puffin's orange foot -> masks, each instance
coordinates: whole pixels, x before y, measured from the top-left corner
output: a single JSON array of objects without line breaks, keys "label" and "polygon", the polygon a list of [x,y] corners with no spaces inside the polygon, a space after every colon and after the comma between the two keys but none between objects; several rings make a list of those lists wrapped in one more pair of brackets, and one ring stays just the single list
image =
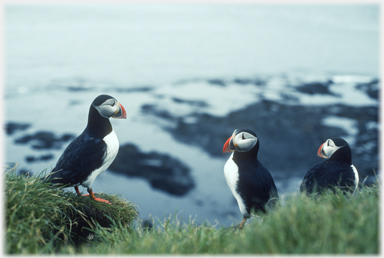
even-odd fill
[{"label": "puffin's orange foot", "polygon": [[244,226],[246,221],[248,220],[245,218],[243,218],[242,222],[239,226],[240,229],[243,229]]},{"label": "puffin's orange foot", "polygon": [[[107,200],[99,198],[98,198],[93,195],[93,199],[92,196],[91,194],[91,199],[95,200],[96,201],[97,201],[110,204],[111,206],[111,203]],[[86,195],[82,195],[84,196],[88,196],[90,194],[84,194]]]},{"label": "puffin's orange foot", "polygon": [[96,198],[94,199],[93,200],[101,202],[110,204],[111,206],[111,203],[107,200],[99,198],[94,197]]}]

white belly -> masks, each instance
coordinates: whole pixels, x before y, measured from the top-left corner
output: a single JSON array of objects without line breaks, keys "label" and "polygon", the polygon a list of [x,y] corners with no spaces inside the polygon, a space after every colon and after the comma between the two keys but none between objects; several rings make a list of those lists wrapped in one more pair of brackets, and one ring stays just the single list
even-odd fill
[{"label": "white belly", "polygon": [[118,152],[119,148],[119,141],[113,129],[112,132],[103,138],[103,140],[106,144],[107,145],[107,149],[106,153],[104,157],[104,161],[103,165],[99,168],[93,171],[88,177],[82,184],[82,186],[89,188],[91,188],[93,183],[97,176],[104,172],[111,164],[115,158]]},{"label": "white belly", "polygon": [[354,193],[355,193],[358,186],[359,181],[359,177],[358,172],[354,165],[351,165],[351,167],[354,173],[355,177],[354,184],[355,184],[355,188]]},{"label": "white belly", "polygon": [[239,179],[238,168],[236,164],[233,160],[233,152],[232,154],[226,163],[224,167],[224,173],[226,181],[232,193],[236,199],[240,210],[243,215],[249,215],[246,209],[246,207],[242,199],[236,190],[238,181]]}]

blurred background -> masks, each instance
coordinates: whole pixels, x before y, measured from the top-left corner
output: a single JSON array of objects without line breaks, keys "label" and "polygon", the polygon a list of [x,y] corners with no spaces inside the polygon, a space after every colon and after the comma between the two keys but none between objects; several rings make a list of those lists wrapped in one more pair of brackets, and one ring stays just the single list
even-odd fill
[{"label": "blurred background", "polygon": [[259,159],[271,172],[281,196],[296,192],[308,168],[323,160],[316,156],[317,149],[327,138],[342,137],[350,143],[353,153],[353,162],[360,174],[360,181],[368,184],[374,182],[380,173],[378,169],[379,43],[379,6],[375,4],[288,5],[276,4],[33,4],[7,4],[4,8],[5,19],[4,160],[9,167],[17,163],[18,173],[33,174],[50,172],[66,146],[85,129],[89,106],[95,97],[104,93],[115,97],[127,110],[127,120],[111,120],[121,145],[118,157],[108,170],[96,179],[93,186],[94,191],[120,195],[137,205],[142,219],[150,217],[163,218],[175,213],[182,219],[194,218],[199,222],[208,221],[213,224],[227,226],[241,221],[241,214],[224,178],[223,167],[230,154],[222,154],[222,147],[235,128],[249,128],[256,132],[260,141]]}]

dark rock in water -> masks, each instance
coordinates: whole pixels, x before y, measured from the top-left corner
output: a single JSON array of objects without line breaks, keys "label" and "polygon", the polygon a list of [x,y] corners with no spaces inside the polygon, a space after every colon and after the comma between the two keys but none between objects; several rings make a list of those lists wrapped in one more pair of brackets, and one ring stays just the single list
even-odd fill
[{"label": "dark rock in water", "polygon": [[242,85],[253,84],[257,86],[265,86],[267,81],[261,78],[235,78],[233,81],[234,83]]},{"label": "dark rock in water", "polygon": [[68,86],[67,89],[68,91],[77,92],[88,91],[92,90],[92,88],[81,86]]},{"label": "dark rock in water", "polygon": [[80,100],[70,100],[69,103],[69,105],[73,106],[82,104],[84,102]]},{"label": "dark rock in water", "polygon": [[172,98],[173,101],[177,103],[183,103],[193,106],[202,107],[206,107],[209,105],[206,102],[202,101],[197,101],[185,100],[178,98]]},{"label": "dark rock in water", "polygon": [[362,83],[357,85],[356,88],[361,90],[367,93],[368,96],[373,99],[378,100],[379,94],[379,80],[375,79],[368,83]]},{"label": "dark rock in water", "polygon": [[305,84],[296,88],[298,91],[312,95],[315,94],[323,94],[336,95],[330,91],[329,92],[329,87],[332,83],[333,82],[329,81],[325,83],[318,82],[314,82]]},{"label": "dark rock in water", "polygon": [[32,156],[28,156],[25,158],[27,162],[32,163],[30,162],[45,161],[52,159],[53,159],[54,156],[52,154],[48,154],[46,155],[42,155],[38,157]]},{"label": "dark rock in water", "polygon": [[34,134],[26,135],[15,140],[15,143],[20,144],[27,144],[31,142],[32,142],[31,148],[35,149],[61,149],[63,144],[66,142],[71,140],[75,138],[75,135],[71,134],[64,134],[61,136],[56,136],[54,133],[50,132],[40,131]]},{"label": "dark rock in water", "polygon": [[28,156],[25,158],[27,162],[34,162],[38,160],[33,156]]},{"label": "dark rock in water", "polygon": [[124,88],[117,88],[116,91],[119,92],[129,93],[136,92],[149,92],[154,90],[154,87],[152,86],[142,86],[140,87]]},{"label": "dark rock in water", "polygon": [[212,79],[208,80],[208,83],[219,86],[226,86],[226,84],[224,80],[218,79]]},{"label": "dark rock in water", "polygon": [[[193,125],[184,123],[180,118],[175,128],[167,128],[177,140],[183,142],[201,147],[211,155],[217,157],[228,157],[222,153],[222,147],[235,128],[248,128],[252,129],[257,133],[260,143],[260,149],[259,158],[271,171],[276,170],[281,171],[292,170],[293,174],[298,174],[312,163],[317,161],[316,150],[316,146],[322,143],[322,141],[331,135],[340,135],[344,133],[340,128],[330,128],[322,125],[323,112],[322,108],[318,108],[314,109],[310,107],[285,105],[270,101],[265,100],[249,106],[241,110],[230,113],[227,117],[216,117],[206,114],[197,115],[197,122]],[[313,151],[314,155],[307,155]],[[304,120],[303,117],[309,117]]]},{"label": "dark rock in water", "polygon": [[26,177],[30,177],[34,174],[29,170],[23,169],[19,169],[21,170],[18,170],[18,174],[21,175],[25,176]]},{"label": "dark rock in water", "polygon": [[[256,132],[260,141],[259,159],[271,172],[276,180],[283,180],[292,176],[303,177],[310,167],[323,160],[316,155],[318,147],[327,139],[333,137],[346,137],[351,135],[340,127],[327,126],[322,121],[330,116],[354,119],[357,125],[356,143],[352,146],[353,162],[358,171],[362,182],[367,175],[374,181],[374,174],[378,169],[378,106],[349,106],[340,104],[330,105],[313,106],[286,104],[285,100],[279,102],[267,100],[263,100],[236,111],[232,112],[225,117],[216,117],[208,114],[196,113],[192,114],[194,120],[193,124],[187,123],[180,117],[174,117],[165,110],[155,106],[141,110],[147,114],[162,118],[174,124],[174,126],[163,125],[165,130],[169,131],[176,140],[191,145],[195,145],[215,157],[229,158],[221,152],[225,142],[236,128],[249,128]],[[322,83],[305,84],[298,87],[299,90],[311,94],[333,94],[327,89],[330,82]],[[358,86],[375,96],[375,91],[378,87],[372,83]]]},{"label": "dark rock in water", "polygon": [[5,126],[5,130],[7,135],[11,135],[18,131],[22,131],[27,129],[32,125],[28,123],[22,123],[8,122]]},{"label": "dark rock in water", "polygon": [[245,84],[243,85],[248,84],[252,84],[253,82],[253,80],[252,79],[244,78],[236,78],[235,80],[234,78],[234,83],[241,84]]},{"label": "dark rock in water", "polygon": [[161,190],[173,195],[182,196],[188,193],[195,185],[194,181],[190,174],[190,169],[180,161],[168,155],[155,152],[146,153],[142,153],[139,148],[132,144],[127,144],[120,147],[118,154],[114,161],[109,168],[111,171],[133,177],[141,177],[149,181],[149,182],[153,188]]},{"label": "dark rock in water", "polygon": [[75,135],[67,133],[63,134],[60,138],[57,138],[61,141],[62,141],[66,142],[71,140],[75,138]]},{"label": "dark rock in water", "polygon": [[156,106],[157,105],[148,104],[144,104],[146,105],[142,105],[141,110],[145,113],[156,113],[156,115],[160,118],[161,118],[165,119],[170,120],[174,119],[173,115],[167,111],[165,110],[158,110]]}]

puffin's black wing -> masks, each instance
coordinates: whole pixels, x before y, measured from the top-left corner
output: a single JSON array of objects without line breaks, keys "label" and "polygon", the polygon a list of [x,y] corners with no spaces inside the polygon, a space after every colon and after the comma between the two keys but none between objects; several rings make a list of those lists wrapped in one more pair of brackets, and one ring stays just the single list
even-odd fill
[{"label": "puffin's black wing", "polygon": [[248,209],[255,209],[255,211],[261,211],[266,212],[266,205],[271,199],[275,199],[277,202],[278,194],[274,181],[268,169],[263,166],[258,160],[257,162],[257,166],[245,165],[249,167],[243,167],[242,169],[245,173],[240,174],[240,179],[238,185],[238,189],[240,194],[244,200]]},{"label": "puffin's black wing", "polygon": [[52,171],[45,179],[54,184],[58,184],[71,186],[76,184],[80,184],[96,169],[102,166],[107,147],[104,141],[96,138],[90,137],[85,133],[83,133],[70,143],[59,159],[55,167]]},{"label": "puffin's black wing", "polygon": [[348,163],[335,160],[326,160],[317,164],[310,169],[304,177],[302,182],[300,186],[300,191],[310,193],[316,192],[320,193],[324,189],[332,188],[334,186],[348,187],[352,189],[354,185],[354,175],[353,171],[351,167]]},{"label": "puffin's black wing", "polygon": [[316,172],[315,174],[315,172],[321,170],[321,164],[323,163],[319,163],[314,166],[308,171],[304,177],[300,186],[300,191],[303,192],[312,193],[317,184]]}]

